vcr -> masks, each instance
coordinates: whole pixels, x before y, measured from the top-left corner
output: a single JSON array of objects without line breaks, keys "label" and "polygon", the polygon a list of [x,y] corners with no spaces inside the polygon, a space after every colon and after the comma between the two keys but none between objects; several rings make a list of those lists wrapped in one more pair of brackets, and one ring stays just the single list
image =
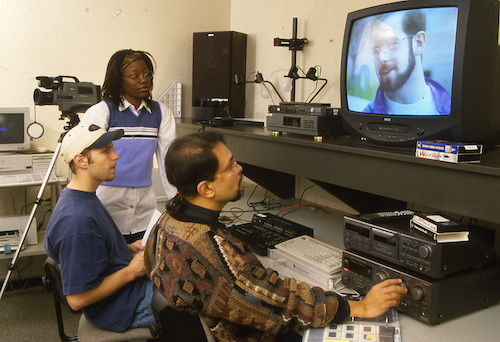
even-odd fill
[{"label": "vcr", "polygon": [[266,116],[266,126],[269,131],[279,132],[283,132],[299,134],[315,136],[327,136],[331,135],[336,136],[344,134],[342,123],[340,116],[333,115],[329,116],[304,114],[271,113]]},{"label": "vcr", "polygon": [[412,317],[429,324],[437,324],[470,312],[493,305],[498,301],[500,281],[498,265],[494,265],[462,272],[444,279],[434,280],[421,275],[399,270],[386,265],[377,260],[372,260],[345,250],[343,256],[342,283],[364,295],[370,290],[372,286],[386,279],[393,278],[403,279],[402,285],[408,289],[408,293],[401,300],[396,309]]},{"label": "vcr", "polygon": [[440,279],[452,274],[469,269],[483,266],[493,261],[495,255],[493,246],[494,234],[490,229],[479,227],[473,227],[469,233],[469,241],[465,242],[438,243],[432,238],[410,228],[410,216],[390,217],[370,220],[367,215],[344,216],[344,242],[346,249],[358,251],[365,255],[377,257],[429,277]]},{"label": "vcr", "polygon": [[308,115],[329,116],[339,116],[339,108],[335,108],[331,107],[329,103],[314,103],[292,102],[282,102],[278,105],[269,105],[269,113],[294,114],[304,114]]}]

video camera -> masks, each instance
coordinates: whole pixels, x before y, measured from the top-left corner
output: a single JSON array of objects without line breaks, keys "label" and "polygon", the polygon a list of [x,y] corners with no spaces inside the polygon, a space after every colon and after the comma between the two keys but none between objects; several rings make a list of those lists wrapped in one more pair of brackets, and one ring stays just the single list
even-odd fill
[{"label": "video camera", "polygon": [[[55,77],[37,76],[36,78],[39,82],[39,87],[53,90],[45,92],[39,89],[34,89],[34,101],[36,105],[59,105],[60,110],[63,114],[78,113],[84,113],[88,108],[101,100],[101,87],[89,82],[80,82],[75,76],[59,76]],[[72,82],[63,82],[65,78],[74,80]]]}]

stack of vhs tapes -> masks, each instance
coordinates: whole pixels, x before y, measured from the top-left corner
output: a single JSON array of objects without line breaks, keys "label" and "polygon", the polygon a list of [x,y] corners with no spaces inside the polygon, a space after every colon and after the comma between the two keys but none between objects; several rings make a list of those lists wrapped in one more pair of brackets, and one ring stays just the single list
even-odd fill
[{"label": "stack of vhs tapes", "polygon": [[469,237],[468,225],[462,222],[456,221],[440,213],[432,213],[428,214],[424,213],[416,213],[410,221],[411,228],[431,237],[439,243],[456,242],[469,241],[468,235]]},{"label": "stack of vhs tapes", "polygon": [[483,146],[480,144],[451,142],[440,140],[434,140],[432,141],[418,141],[416,149],[416,157],[427,159],[436,160],[454,163],[479,163],[481,158]]}]

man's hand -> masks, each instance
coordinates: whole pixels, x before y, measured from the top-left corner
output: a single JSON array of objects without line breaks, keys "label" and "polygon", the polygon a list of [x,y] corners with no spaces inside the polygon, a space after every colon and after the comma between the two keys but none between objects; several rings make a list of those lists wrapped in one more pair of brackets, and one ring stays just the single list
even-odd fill
[{"label": "man's hand", "polygon": [[407,289],[401,285],[402,281],[401,279],[389,279],[373,286],[362,301],[349,301],[351,312],[350,316],[353,317],[370,318],[377,317],[385,313],[390,308],[398,305],[401,297],[407,293]]},{"label": "man's hand", "polygon": [[128,244],[128,246],[131,252],[131,256],[133,257],[139,252],[143,250],[144,250],[144,246],[142,246],[142,240],[140,239],[130,244]]},{"label": "man's hand", "polygon": [[134,256],[127,267],[129,270],[134,279],[141,277],[145,275],[144,257],[144,253],[141,251]]}]

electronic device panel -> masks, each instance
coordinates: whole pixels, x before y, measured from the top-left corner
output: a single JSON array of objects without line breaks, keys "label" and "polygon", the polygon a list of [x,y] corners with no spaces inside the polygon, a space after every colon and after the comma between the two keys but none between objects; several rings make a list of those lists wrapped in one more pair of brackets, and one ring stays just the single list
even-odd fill
[{"label": "electronic device panel", "polygon": [[344,131],[342,127],[340,116],[325,116],[301,114],[272,113],[266,117],[266,126],[269,131],[283,132],[307,135],[316,136],[320,136],[341,135]]},{"label": "electronic device panel", "polygon": [[269,113],[266,117],[266,126],[269,131],[278,132],[283,132],[315,136],[321,137],[326,136],[336,136],[345,134],[339,114],[339,109],[331,107],[329,103],[314,103],[292,102],[282,102],[278,105],[269,105]]},{"label": "electronic device panel", "polygon": [[410,216],[381,218],[372,220],[362,215],[357,216],[344,216],[344,243],[347,249],[357,251],[369,256],[373,256],[432,278],[441,278],[458,272],[477,267],[493,262],[495,254],[493,245],[494,237],[494,232],[486,228],[476,227],[469,232],[469,242],[439,243],[427,236],[410,228]]},{"label": "electronic device panel", "polygon": [[260,213],[253,215],[252,222],[228,227],[230,234],[244,242],[257,254],[264,256],[268,256],[268,249],[272,249],[275,245],[292,238],[304,235],[308,235],[314,238],[313,229],[270,213]]},{"label": "electronic device panel", "polygon": [[344,251],[343,258],[342,283],[364,295],[370,290],[372,286],[386,279],[393,278],[403,279],[402,285],[408,289],[407,295],[402,298],[396,309],[410,316],[428,324],[437,324],[470,312],[493,305],[498,302],[500,281],[498,265],[494,265],[462,272],[444,279],[434,280],[424,276],[394,268],[383,263],[379,259],[367,258],[349,251]]}]

